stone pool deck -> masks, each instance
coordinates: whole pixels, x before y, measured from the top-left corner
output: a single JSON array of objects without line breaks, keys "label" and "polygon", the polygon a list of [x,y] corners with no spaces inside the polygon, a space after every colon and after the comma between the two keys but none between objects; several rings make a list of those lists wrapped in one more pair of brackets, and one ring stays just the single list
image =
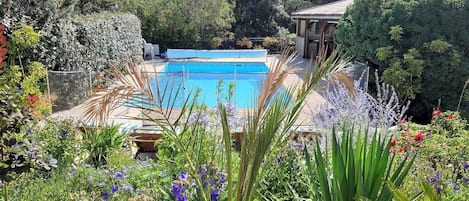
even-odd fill
[{"label": "stone pool deck", "polygon": [[[296,125],[304,127],[308,127],[312,126],[311,117],[315,112],[317,107],[325,102],[324,98],[317,92],[313,92],[306,99],[304,107],[299,116]],[[137,127],[143,127],[145,123],[140,120],[133,120],[132,117],[141,117],[141,112],[139,109],[122,107],[113,112],[109,118],[109,122],[120,123],[128,125],[133,125]],[[288,75],[283,84],[286,87],[300,84],[303,82],[302,78],[305,67],[311,64],[311,61],[300,58],[297,58],[294,62],[296,67],[300,70],[293,74]],[[265,62],[269,69],[278,58],[278,55],[268,55],[267,58],[257,59],[248,59],[244,58],[240,59],[185,59],[180,61],[202,61],[225,62]],[[58,118],[71,118],[76,120],[80,120],[85,110],[82,104],[69,110],[54,113],[52,116]],[[142,64],[142,71],[150,73],[156,73],[161,71],[167,63],[167,61],[159,59],[146,61]],[[241,115],[245,112],[240,108]]]}]

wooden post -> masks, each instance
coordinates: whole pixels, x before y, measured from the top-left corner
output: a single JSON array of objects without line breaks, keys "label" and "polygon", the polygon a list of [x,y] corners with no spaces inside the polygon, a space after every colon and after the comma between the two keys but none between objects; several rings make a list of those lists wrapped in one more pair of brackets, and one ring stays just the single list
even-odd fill
[{"label": "wooden post", "polygon": [[310,28],[309,26],[310,22],[309,18],[308,20],[305,20],[305,29],[304,46],[304,58],[308,58],[309,57],[308,53],[309,39],[309,32]]},{"label": "wooden post", "polygon": [[319,57],[324,56],[322,55],[326,53],[325,50],[326,50],[324,46],[325,46],[324,41],[325,43],[325,30],[328,22],[326,21],[328,20],[321,19],[320,21],[319,19],[320,33],[319,46],[318,51],[318,55]]}]

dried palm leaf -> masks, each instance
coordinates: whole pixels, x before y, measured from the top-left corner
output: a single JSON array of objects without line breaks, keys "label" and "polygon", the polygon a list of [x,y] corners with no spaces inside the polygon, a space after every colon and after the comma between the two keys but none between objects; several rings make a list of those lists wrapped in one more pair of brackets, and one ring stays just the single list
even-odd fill
[{"label": "dried palm leaf", "polygon": [[93,88],[94,93],[85,103],[85,110],[84,117],[85,121],[98,125],[104,125],[111,113],[119,107],[130,100],[140,100],[146,103],[151,103],[154,99],[153,91],[150,85],[150,77],[146,74],[141,72],[137,64],[130,62],[121,68],[113,64],[109,65],[115,79],[111,79],[103,77],[98,77],[110,85],[103,88]]}]

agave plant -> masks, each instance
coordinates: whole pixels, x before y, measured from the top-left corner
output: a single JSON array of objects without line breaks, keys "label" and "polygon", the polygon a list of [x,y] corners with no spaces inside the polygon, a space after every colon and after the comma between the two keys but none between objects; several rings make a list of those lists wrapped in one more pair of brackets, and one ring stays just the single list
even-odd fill
[{"label": "agave plant", "polygon": [[368,139],[369,133],[368,129],[360,130],[356,133],[353,128],[344,126],[341,135],[340,141],[335,127],[332,132],[331,160],[323,155],[319,142],[316,142],[316,146],[314,150],[314,163],[316,168],[313,170],[313,163],[308,149],[305,149],[306,161],[309,176],[313,182],[313,197],[317,200],[335,201],[348,200],[392,200],[392,193],[386,186],[388,180],[394,187],[399,187],[408,173],[414,162],[416,155],[411,156],[407,155],[396,167],[394,164],[396,155],[390,151],[391,144],[391,140],[385,137],[383,139],[377,131],[374,132],[370,141]]},{"label": "agave plant", "polygon": [[[293,72],[297,69],[291,67],[292,61],[296,58],[292,48],[283,52],[275,64],[271,68],[259,91],[259,95],[254,101],[253,108],[246,113],[247,123],[244,127],[241,143],[240,160],[239,169],[235,169],[232,163],[234,151],[232,147],[233,130],[229,126],[227,115],[227,109],[223,103],[219,102],[218,107],[221,122],[223,153],[222,162],[227,174],[227,182],[226,186],[228,200],[253,200],[256,193],[255,189],[258,184],[259,177],[263,174],[262,163],[276,158],[271,152],[272,148],[286,142],[288,138],[288,132],[296,121],[306,99],[320,79],[329,73],[336,72],[348,63],[339,58],[339,51],[334,51],[329,58],[322,58],[317,60],[314,71],[310,68],[306,69],[302,83],[296,85],[283,91],[278,90],[289,73]],[[197,138],[197,135],[191,135],[193,131],[198,129],[192,124],[188,124],[189,116],[196,112],[198,93],[190,93],[185,96],[179,109],[175,107],[178,97],[182,92],[182,87],[174,82],[169,83],[164,86],[157,85],[155,93],[151,88],[149,75],[141,73],[137,65],[131,64],[124,67],[124,72],[118,66],[111,66],[115,79],[109,80],[112,84],[106,88],[96,90],[96,94],[87,102],[86,119],[104,124],[109,114],[121,105],[131,105],[142,110],[142,117],[135,118],[151,121],[163,130],[164,139],[173,141],[176,148],[185,160],[188,174],[194,179],[197,186],[199,200],[210,201],[210,192],[204,190],[198,169],[205,163],[198,160],[198,149],[201,145],[196,143],[197,139],[190,140],[195,143],[184,143],[188,137]],[[144,101],[146,106],[132,104],[135,100]]]}]

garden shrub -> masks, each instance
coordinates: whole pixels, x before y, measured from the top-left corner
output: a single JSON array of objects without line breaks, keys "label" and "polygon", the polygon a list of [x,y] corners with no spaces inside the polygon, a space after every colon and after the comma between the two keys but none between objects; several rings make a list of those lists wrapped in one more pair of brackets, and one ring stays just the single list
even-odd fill
[{"label": "garden shrub", "polygon": [[273,37],[267,37],[263,40],[262,44],[265,48],[269,49],[270,52],[274,52],[279,51],[279,43],[280,43],[278,39]]},{"label": "garden shrub", "polygon": [[432,116],[428,115],[438,105],[438,99],[442,99],[441,109],[456,109],[460,92],[469,74],[468,34],[469,26],[466,20],[469,16],[469,0],[459,1],[433,0],[423,1],[413,0],[409,1],[395,0],[390,1],[382,0],[356,0],[346,11],[337,27],[337,39],[339,46],[349,52],[351,56],[376,68],[383,74],[383,80],[395,87],[401,99],[414,99],[409,111],[414,116],[414,120],[428,122]]},{"label": "garden shrub", "polygon": [[[0,114],[3,118],[0,118],[0,145],[3,149],[0,149],[1,158],[0,165],[0,179],[4,182],[8,182],[12,180],[17,176],[16,174],[30,171],[34,169],[43,169],[50,170],[51,168],[56,166],[57,161],[44,151],[44,143],[31,135],[32,130],[26,127],[33,122],[33,116],[26,107],[19,103],[19,93],[9,94],[11,93],[6,90],[1,89],[0,92]],[[8,90],[8,85],[4,87]]]},{"label": "garden shrub", "polygon": [[265,172],[259,183],[259,187],[257,189],[259,196],[266,200],[299,200],[309,198],[309,187],[310,183],[309,179],[305,173],[306,167],[303,162],[304,158],[303,151],[304,145],[292,141],[288,146],[276,147],[280,153],[279,153],[277,158],[269,164],[265,164]]},{"label": "garden shrub", "polygon": [[212,49],[216,49],[222,45],[222,39],[219,37],[213,37],[210,42],[211,43],[211,47]]},{"label": "garden shrub", "polygon": [[110,63],[120,64],[127,60],[142,61],[142,54],[141,32],[139,19],[135,16],[130,14],[110,13],[99,13],[60,20],[57,24],[51,25],[50,31],[43,33],[45,38],[41,41],[40,56],[41,60],[50,70],[69,71],[87,71],[92,72],[93,76],[98,75],[104,76],[104,71]]},{"label": "garden shrub", "polygon": [[81,141],[79,140],[81,136],[80,132],[76,126],[76,122],[72,120],[44,119],[42,123],[38,123],[30,128],[32,135],[45,144],[44,151],[48,154],[55,158],[58,162],[59,168],[65,168],[70,166],[81,162],[79,157],[83,152],[81,149]]},{"label": "garden shrub", "polygon": [[421,182],[428,182],[437,194],[439,199],[444,200],[465,200],[469,194],[469,158],[467,153],[469,152],[469,130],[467,130],[467,124],[466,120],[462,119],[457,112],[451,111],[442,112],[439,110],[435,110],[432,115],[432,124],[421,126],[410,124],[407,129],[414,130],[420,130],[426,132],[427,134],[422,143],[418,146],[419,157],[417,159],[409,177],[402,188],[410,197],[423,190],[415,187]]},{"label": "garden shrub", "polygon": [[55,200],[145,200],[149,201],[156,200],[171,200],[165,189],[170,189],[162,185],[163,182],[171,182],[164,177],[164,170],[161,170],[154,162],[148,161],[133,161],[131,165],[112,168],[101,168],[97,169],[84,165],[80,165],[75,168],[70,168],[58,171],[54,171],[49,177],[42,177],[36,174],[31,173],[22,175],[16,182],[11,185],[14,187],[9,193],[12,200],[36,200],[40,201]]},{"label": "garden shrub", "polygon": [[8,50],[8,61],[3,68],[0,77],[0,85],[5,86],[4,91],[13,94],[19,94],[17,103],[28,108],[35,118],[40,118],[47,114],[49,114],[51,109],[47,96],[43,93],[45,90],[45,85],[43,84],[47,74],[44,65],[36,61],[32,61],[24,55],[28,55],[39,42],[41,38],[41,34],[37,31],[35,31],[31,25],[21,24],[12,31],[7,48]]},{"label": "garden shrub", "polygon": [[393,86],[381,82],[377,72],[375,72],[375,85],[378,92],[376,98],[367,92],[367,89],[360,86],[365,75],[363,73],[358,80],[353,81],[353,92],[343,83],[332,80],[330,84],[334,87],[326,94],[327,103],[318,106],[318,112],[312,116],[312,121],[317,128],[330,128],[344,123],[351,124],[363,128],[369,126],[376,128],[388,128],[396,124],[398,121],[403,119],[410,103],[401,103]]}]

